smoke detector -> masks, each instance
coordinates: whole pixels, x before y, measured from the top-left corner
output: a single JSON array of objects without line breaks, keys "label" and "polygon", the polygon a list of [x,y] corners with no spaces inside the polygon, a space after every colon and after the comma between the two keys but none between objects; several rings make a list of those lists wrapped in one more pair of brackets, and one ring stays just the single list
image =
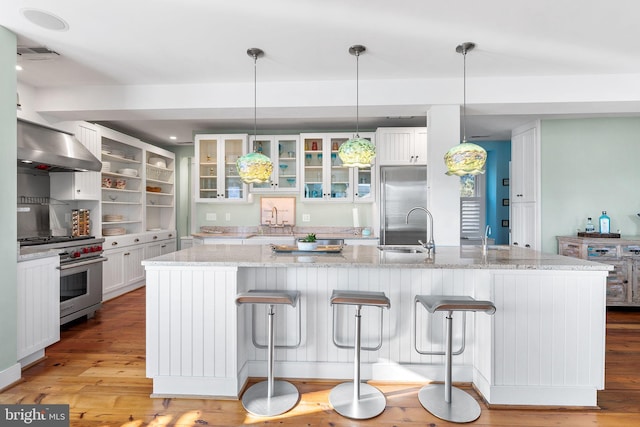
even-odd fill
[{"label": "smoke detector", "polygon": [[17,53],[22,60],[36,61],[43,60],[50,60],[58,58],[60,54],[46,47],[42,46],[32,47],[18,46]]}]

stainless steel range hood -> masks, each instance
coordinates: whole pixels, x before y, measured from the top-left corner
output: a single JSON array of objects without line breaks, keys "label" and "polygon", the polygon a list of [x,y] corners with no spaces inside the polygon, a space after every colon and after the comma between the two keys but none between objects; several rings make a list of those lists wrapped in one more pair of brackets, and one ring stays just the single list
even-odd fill
[{"label": "stainless steel range hood", "polygon": [[22,120],[18,120],[17,129],[17,150],[19,166],[46,172],[67,172],[100,171],[102,167],[101,162],[71,134],[49,128]]}]

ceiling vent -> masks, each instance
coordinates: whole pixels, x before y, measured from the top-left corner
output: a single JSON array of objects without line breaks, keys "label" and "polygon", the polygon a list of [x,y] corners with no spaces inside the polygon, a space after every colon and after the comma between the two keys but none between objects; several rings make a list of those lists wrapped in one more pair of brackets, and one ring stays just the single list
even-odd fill
[{"label": "ceiling vent", "polygon": [[29,47],[19,46],[17,49],[17,53],[21,59],[34,61],[41,60],[51,60],[56,58],[60,56],[60,54],[54,51],[42,46],[36,47]]}]

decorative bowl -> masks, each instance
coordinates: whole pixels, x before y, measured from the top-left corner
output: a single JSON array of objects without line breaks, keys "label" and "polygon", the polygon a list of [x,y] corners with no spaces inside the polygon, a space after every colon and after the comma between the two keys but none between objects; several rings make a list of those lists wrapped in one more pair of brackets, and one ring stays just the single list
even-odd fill
[{"label": "decorative bowl", "polygon": [[298,250],[305,251],[311,251],[317,249],[318,245],[318,242],[305,242],[298,240],[297,243]]}]

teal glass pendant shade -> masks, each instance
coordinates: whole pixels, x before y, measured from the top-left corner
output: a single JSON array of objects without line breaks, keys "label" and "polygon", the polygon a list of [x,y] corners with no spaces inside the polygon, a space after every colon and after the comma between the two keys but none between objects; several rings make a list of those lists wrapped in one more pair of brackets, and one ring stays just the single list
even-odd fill
[{"label": "teal glass pendant shade", "polygon": [[375,156],[375,145],[368,140],[360,137],[357,134],[356,137],[348,140],[339,147],[338,154],[344,166],[363,168],[370,167]]},{"label": "teal glass pendant shade", "polygon": [[483,174],[485,171],[485,165],[487,157],[487,153],[485,149],[476,144],[465,142],[453,147],[445,154],[444,159],[447,170],[446,174],[459,176]]},{"label": "teal glass pendant shade", "polygon": [[237,171],[242,181],[247,184],[254,183],[261,183],[269,181],[271,175],[273,170],[273,164],[270,159],[270,158],[260,153],[252,152],[239,157],[236,162]]}]

